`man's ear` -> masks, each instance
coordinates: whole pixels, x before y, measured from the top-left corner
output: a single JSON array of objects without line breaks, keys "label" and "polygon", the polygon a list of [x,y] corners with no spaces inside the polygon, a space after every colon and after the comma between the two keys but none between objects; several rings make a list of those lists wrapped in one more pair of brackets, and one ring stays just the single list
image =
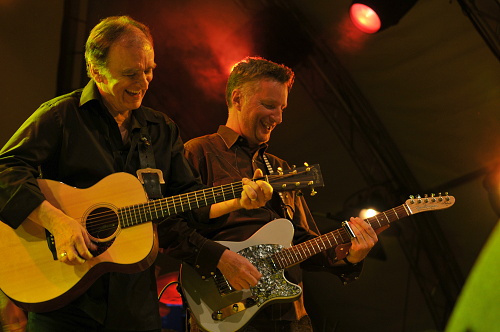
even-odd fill
[{"label": "man's ear", "polygon": [[89,64],[89,71],[91,75],[95,82],[100,83],[105,83],[105,76],[101,74],[98,68],[91,64]]},{"label": "man's ear", "polygon": [[234,108],[236,108],[239,112],[241,109],[242,93],[240,89],[237,89],[233,90],[231,97],[232,104]]}]

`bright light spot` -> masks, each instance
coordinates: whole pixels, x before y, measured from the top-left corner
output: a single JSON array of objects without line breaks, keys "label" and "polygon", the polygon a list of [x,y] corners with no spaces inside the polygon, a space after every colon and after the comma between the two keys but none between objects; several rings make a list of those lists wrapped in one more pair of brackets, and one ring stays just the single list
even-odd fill
[{"label": "bright light spot", "polygon": [[359,217],[364,220],[365,219],[372,217],[378,214],[379,212],[373,209],[369,208],[370,209],[362,209],[359,214]]},{"label": "bright light spot", "polygon": [[369,33],[374,33],[378,31],[381,26],[381,22],[379,17],[375,11],[366,5],[356,3],[351,6],[350,11],[350,16],[353,23],[358,29],[364,32]]}]

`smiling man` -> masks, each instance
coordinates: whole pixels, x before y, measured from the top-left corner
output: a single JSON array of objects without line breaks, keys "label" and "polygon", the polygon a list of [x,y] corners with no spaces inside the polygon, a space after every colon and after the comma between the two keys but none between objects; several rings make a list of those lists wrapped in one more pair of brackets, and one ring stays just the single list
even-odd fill
[{"label": "smiling man", "polygon": [[[26,219],[43,227],[53,235],[55,246],[54,256],[60,264],[75,265],[75,271],[80,271],[78,264],[85,267],[94,265],[93,252],[97,257],[96,238],[91,237],[80,220],[74,219],[47,200],[37,181],[41,177],[61,182],[73,187],[88,188],[114,173],[125,172],[135,175],[139,169],[153,167],[161,171],[166,184],[152,183],[153,190],[148,190],[148,196],[172,196],[206,188],[192,172],[185,157],[178,129],[174,122],[164,114],[141,105],[152,78],[155,65],[152,38],[148,27],[126,16],[105,18],[92,30],[87,41],[85,55],[90,82],[83,88],[44,103],[19,129],[0,152],[0,220],[13,228],[18,228]],[[29,313],[28,330],[37,332],[72,331],[160,331],[161,324],[157,298],[154,265],[131,274],[114,272],[106,273],[96,279],[83,294],[61,308],[47,312]],[[271,196],[272,188],[266,182],[243,179],[241,198],[230,200],[172,217],[168,221],[156,220],[160,247],[178,246],[183,239],[182,258],[192,262],[198,259],[197,253],[206,240],[186,225],[186,221],[197,227],[209,227],[221,215],[241,208],[252,209],[263,205]],[[0,307],[2,316],[11,320],[1,322],[5,325],[24,326],[23,313],[11,305]],[[117,184],[108,188],[122,194],[123,189]],[[132,248],[138,248],[143,243],[131,243]],[[93,199],[101,192],[93,192]],[[125,190],[123,198],[130,194]]]},{"label": "smiling man", "polygon": [[[228,79],[226,90],[226,103],[228,107],[228,118],[225,126],[220,126],[217,133],[193,139],[185,143],[186,157],[200,174],[204,183],[210,186],[218,186],[232,182],[239,177],[251,175],[258,168],[270,175],[280,169],[291,170],[286,161],[266,152],[272,132],[277,125],[281,124],[283,112],[287,105],[288,94],[294,82],[294,73],[290,68],[259,57],[248,57],[234,66]],[[236,291],[246,289],[256,285],[262,276],[246,257],[231,250],[219,241],[244,241],[277,218],[285,218],[291,221],[294,229],[293,244],[298,244],[318,236],[311,228],[314,223],[303,196],[296,192],[284,193],[280,196],[275,192],[265,206],[248,211],[236,211],[229,214],[226,222],[220,228],[198,231],[208,239],[200,253],[200,257],[206,257],[202,264],[198,264],[198,269],[212,271],[217,267]],[[362,262],[378,239],[372,227],[358,218],[351,218],[350,224],[355,235],[346,257],[337,257],[333,249],[314,256],[302,263],[301,268],[322,269],[336,274],[345,283],[353,281],[357,278],[361,270]],[[313,331],[301,297],[293,303],[273,304],[256,313],[245,328],[240,331],[251,332],[296,332]],[[297,265],[287,271],[289,280],[297,284],[301,283],[301,270]],[[202,328],[208,329],[197,315],[197,309],[193,309],[195,320],[191,321],[191,331],[197,331],[200,324]],[[280,234],[266,234],[269,242],[260,244],[275,243]]]}]

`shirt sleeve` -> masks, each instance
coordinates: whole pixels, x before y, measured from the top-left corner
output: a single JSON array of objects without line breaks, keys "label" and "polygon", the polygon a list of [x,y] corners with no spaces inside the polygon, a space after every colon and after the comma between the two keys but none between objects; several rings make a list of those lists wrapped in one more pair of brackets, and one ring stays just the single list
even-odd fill
[{"label": "shirt sleeve", "polygon": [[[159,223],[158,227],[159,241],[160,246],[165,249],[165,254],[189,264],[194,267],[201,277],[208,277],[215,272],[220,257],[227,248],[214,241],[209,240],[196,231],[202,229],[217,227],[227,219],[224,217],[209,219],[210,206],[207,206],[182,213],[178,215],[174,215]],[[167,185],[165,196],[169,196],[207,188],[202,182],[197,169],[193,168],[185,156],[184,145],[178,133],[177,125],[171,124],[172,131],[170,139],[172,140],[171,163],[171,170],[169,175],[166,179]]]},{"label": "shirt sleeve", "polygon": [[40,190],[36,179],[40,176],[38,166],[48,159],[58,145],[59,135],[61,126],[56,113],[48,104],[44,104],[20,127],[0,152],[0,196],[0,220],[12,227],[16,228],[27,218],[29,214],[46,199]]},{"label": "shirt sleeve", "polygon": [[202,278],[206,278],[215,273],[221,254],[228,248],[220,244],[204,237],[193,228],[188,226],[183,220],[176,216],[163,220],[158,227],[158,232],[160,240],[160,247],[165,248],[165,253],[173,257],[189,264],[199,273]]}]

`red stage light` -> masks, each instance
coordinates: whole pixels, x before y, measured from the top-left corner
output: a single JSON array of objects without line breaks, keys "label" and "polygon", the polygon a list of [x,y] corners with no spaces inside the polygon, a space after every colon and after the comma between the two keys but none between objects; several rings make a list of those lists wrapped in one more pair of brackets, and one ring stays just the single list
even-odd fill
[{"label": "red stage light", "polygon": [[367,5],[355,3],[350,7],[350,16],[353,23],[357,28],[364,32],[372,34],[380,30],[381,25],[381,21],[379,17],[375,11]]},{"label": "red stage light", "polygon": [[374,33],[382,31],[391,26],[398,24],[402,17],[416,4],[418,0],[354,0],[350,8],[350,14],[351,20],[356,27],[360,30],[367,33]]}]

